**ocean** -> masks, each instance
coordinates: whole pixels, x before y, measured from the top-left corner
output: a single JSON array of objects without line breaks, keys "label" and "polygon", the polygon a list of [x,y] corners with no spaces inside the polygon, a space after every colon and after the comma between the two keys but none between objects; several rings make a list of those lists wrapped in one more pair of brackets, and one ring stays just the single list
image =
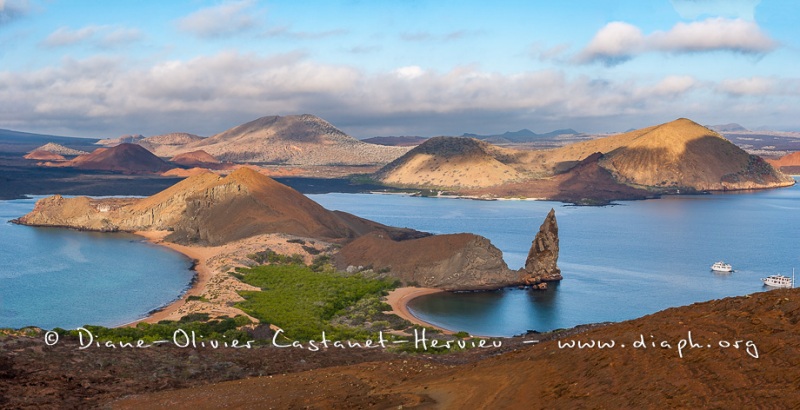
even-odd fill
[{"label": "ocean", "polygon": [[117,326],[143,318],[151,311],[174,301],[187,290],[194,275],[190,269],[192,262],[184,256],[171,250],[145,242],[142,237],[120,233],[96,233],[56,228],[37,228],[12,224],[7,221],[21,216],[33,209],[35,199],[0,201],[0,328],[17,328],[34,325],[48,330],[57,327],[71,329],[87,324],[109,326]]},{"label": "ocean", "polygon": [[[457,199],[424,198],[395,195],[343,194],[310,195],[326,208],[341,210],[383,223],[438,233],[471,232],[485,236],[504,253],[504,257],[512,270],[522,267],[534,236],[549,210],[555,208],[559,227],[560,247],[559,263],[564,279],[546,291],[521,290],[514,288],[488,292],[434,294],[412,300],[409,307],[414,315],[428,322],[448,329],[489,336],[512,336],[532,330],[543,332],[583,324],[633,319],[671,307],[767,290],[759,279],[772,273],[791,276],[792,268],[800,269],[800,186],[788,188],[738,193],[666,197],[654,200],[621,202],[617,205],[601,207],[580,207],[545,201],[481,201]],[[735,272],[728,274],[712,273],[709,267],[719,259],[732,264]]]},{"label": "ocean", "polygon": [[[349,212],[381,223],[439,233],[473,232],[487,237],[499,248],[512,270],[522,267],[534,236],[549,210],[555,208],[560,231],[560,265],[564,280],[545,291],[510,289],[488,292],[435,294],[413,300],[409,307],[416,316],[442,327],[486,336],[510,336],[531,330],[546,331],[590,323],[628,320],[675,306],[767,290],[759,278],[776,273],[791,275],[792,267],[800,269],[800,253],[797,249],[800,229],[800,187],[741,193],[666,197],[656,200],[622,202],[606,207],[580,207],[545,201],[484,201],[391,195],[327,193],[308,196],[327,208]],[[131,322],[179,297],[187,289],[193,275],[188,258],[165,248],[152,245],[133,235],[80,232],[74,230],[17,226],[6,221],[28,213],[35,203],[33,199],[0,202],[0,328],[29,326],[72,328],[86,324],[113,326]],[[736,272],[728,274],[711,273],[709,266],[720,259],[732,264]]]}]

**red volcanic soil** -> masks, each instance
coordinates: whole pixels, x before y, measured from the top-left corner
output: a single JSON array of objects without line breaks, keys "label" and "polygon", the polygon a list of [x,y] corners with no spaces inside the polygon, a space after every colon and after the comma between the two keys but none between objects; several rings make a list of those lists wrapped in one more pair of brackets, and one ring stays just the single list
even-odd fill
[{"label": "red volcanic soil", "polygon": [[[474,409],[537,408],[626,408],[800,408],[800,390],[796,389],[800,374],[800,289],[771,291],[673,308],[638,319],[597,328],[562,338],[529,345],[518,350],[466,364],[445,364],[446,357],[402,356],[394,360],[320,369],[303,372],[225,382],[207,386],[133,396],[114,403],[115,408],[152,408],[164,406],[248,408],[269,406],[280,408],[466,408]],[[577,348],[576,342],[595,343],[590,347]],[[529,341],[541,335],[530,335]]]},{"label": "red volcanic soil", "polygon": [[48,151],[38,149],[31,152],[24,156],[25,159],[45,161],[66,161],[66,158],[61,155],[53,153]]},{"label": "red volcanic soil", "polygon": [[158,173],[174,168],[162,160],[140,145],[124,143],[110,148],[99,148],[91,153],[79,156],[68,162],[64,165],[80,169],[89,170],[97,170],[112,171],[135,174],[142,173]]},{"label": "red volcanic soil", "polygon": [[171,158],[169,162],[188,167],[203,167],[207,168],[210,166],[216,166],[220,164],[220,161],[203,150],[198,150],[179,154]]},{"label": "red volcanic soil", "polygon": [[785,173],[796,175],[800,174],[800,151],[798,151],[784,156],[778,159],[766,159],[766,161],[776,168]]}]

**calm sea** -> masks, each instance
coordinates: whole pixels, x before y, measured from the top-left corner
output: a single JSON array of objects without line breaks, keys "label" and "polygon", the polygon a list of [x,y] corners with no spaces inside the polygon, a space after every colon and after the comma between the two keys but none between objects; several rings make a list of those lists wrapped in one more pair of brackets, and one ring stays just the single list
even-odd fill
[{"label": "calm sea", "polygon": [[70,329],[87,324],[110,326],[121,325],[144,317],[149,312],[165,305],[179,297],[188,287],[193,276],[191,261],[176,252],[144,242],[141,238],[133,235],[95,233],[53,228],[36,228],[12,224],[8,221],[28,213],[34,206],[35,199],[0,201],[0,328],[18,328],[32,325],[48,329],[59,327]]},{"label": "calm sea", "polygon": [[[791,275],[793,267],[800,271],[800,186],[788,188],[745,193],[666,197],[658,200],[623,202],[619,205],[603,207],[578,207],[543,201],[483,201],[412,197],[396,195],[330,194],[309,196],[327,208],[345,211],[386,224],[440,233],[470,232],[486,236],[500,249],[512,270],[522,266],[534,235],[550,208],[555,208],[560,231],[560,266],[565,280],[545,291],[510,289],[491,292],[437,294],[412,300],[410,308],[415,315],[433,324],[478,335],[509,336],[532,330],[545,331],[590,323],[627,320],[675,306],[768,290],[760,281],[761,277],[776,273]],[[732,264],[736,272],[728,274],[714,274],[709,265],[719,260]]]}]

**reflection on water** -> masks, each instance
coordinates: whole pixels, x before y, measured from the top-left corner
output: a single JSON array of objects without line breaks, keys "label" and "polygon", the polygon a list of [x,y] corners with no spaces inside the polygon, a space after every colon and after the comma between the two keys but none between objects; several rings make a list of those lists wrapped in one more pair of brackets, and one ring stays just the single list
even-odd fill
[{"label": "reflection on water", "polygon": [[[674,306],[767,290],[759,280],[763,276],[777,273],[790,274],[792,267],[800,267],[800,253],[797,249],[800,218],[800,189],[797,185],[791,188],[734,194],[666,197],[658,200],[636,201],[608,207],[577,207],[542,201],[475,201],[379,195],[329,194],[312,196],[326,208],[346,211],[384,223],[440,233],[471,232],[485,236],[504,252],[504,257],[512,269],[522,266],[533,236],[551,207],[556,209],[560,233],[560,266],[565,280],[545,292],[513,289],[492,292],[432,294],[413,300],[408,307],[416,316],[436,325],[455,330],[464,330],[473,334],[505,336],[523,333],[528,330],[547,331],[581,324],[632,319]],[[731,263],[737,272],[719,276],[710,271],[710,265],[719,260]],[[454,220],[437,216],[459,214]]]}]

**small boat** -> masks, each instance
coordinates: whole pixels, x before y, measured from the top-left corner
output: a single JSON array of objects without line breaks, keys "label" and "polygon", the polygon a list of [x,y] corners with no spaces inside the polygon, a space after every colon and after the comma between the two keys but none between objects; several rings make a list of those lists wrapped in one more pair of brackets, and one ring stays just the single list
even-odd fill
[{"label": "small boat", "polygon": [[771,275],[765,278],[761,278],[762,282],[767,286],[779,288],[793,288],[794,278],[794,269],[792,277],[785,276],[781,275]]},{"label": "small boat", "polygon": [[720,272],[732,272],[733,270],[731,265],[727,264],[722,261],[718,261],[711,266],[711,270],[713,271]]}]

